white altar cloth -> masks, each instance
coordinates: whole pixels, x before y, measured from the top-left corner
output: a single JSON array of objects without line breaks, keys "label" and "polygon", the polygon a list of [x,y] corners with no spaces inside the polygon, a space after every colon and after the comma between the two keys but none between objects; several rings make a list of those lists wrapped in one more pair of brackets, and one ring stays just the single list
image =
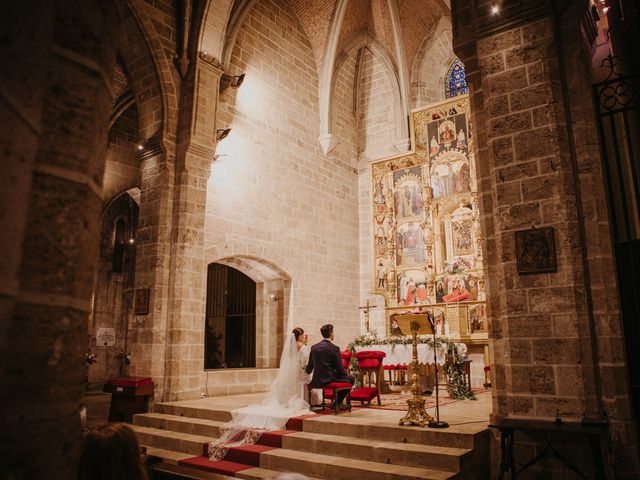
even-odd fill
[{"label": "white altar cloth", "polygon": [[[386,356],[383,360],[383,365],[394,365],[401,364],[410,365],[412,358],[412,344],[374,344],[365,346],[357,346],[355,351],[380,351],[385,352]],[[434,356],[433,347],[423,343],[418,343],[417,348],[418,360],[419,364],[433,364]],[[438,365],[443,365],[446,360],[446,347],[438,347],[436,350],[436,357]],[[463,343],[456,343],[458,351],[461,355],[465,355],[468,347]]]},{"label": "white altar cloth", "polygon": [[[383,365],[394,365],[401,364],[410,365],[412,358],[412,344],[402,344],[388,345],[384,344],[382,345],[372,345],[356,347],[356,351],[382,351],[387,355],[383,360]],[[434,356],[433,348],[425,344],[417,344],[418,362],[421,364],[433,364]],[[446,349],[437,348],[436,356],[438,365],[444,365],[446,358]]]}]

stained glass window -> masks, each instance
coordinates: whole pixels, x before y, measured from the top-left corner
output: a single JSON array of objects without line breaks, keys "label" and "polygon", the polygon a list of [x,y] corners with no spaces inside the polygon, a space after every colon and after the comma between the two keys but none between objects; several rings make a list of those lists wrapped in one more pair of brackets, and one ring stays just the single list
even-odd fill
[{"label": "stained glass window", "polygon": [[464,66],[460,60],[456,59],[451,65],[448,70],[445,81],[445,94],[446,98],[454,97],[463,94],[468,93],[468,88],[465,76]]}]

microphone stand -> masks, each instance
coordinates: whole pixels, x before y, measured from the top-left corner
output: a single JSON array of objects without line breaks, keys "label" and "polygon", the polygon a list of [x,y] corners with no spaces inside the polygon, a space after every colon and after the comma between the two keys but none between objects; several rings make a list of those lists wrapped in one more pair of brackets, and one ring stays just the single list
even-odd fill
[{"label": "microphone stand", "polygon": [[428,422],[428,428],[449,428],[449,423],[440,420],[439,413],[439,390],[438,369],[436,347],[436,325],[435,318],[431,321],[431,315],[428,311],[427,314],[429,317],[432,325],[433,335],[434,367],[435,365],[435,380],[436,402],[436,418]]}]

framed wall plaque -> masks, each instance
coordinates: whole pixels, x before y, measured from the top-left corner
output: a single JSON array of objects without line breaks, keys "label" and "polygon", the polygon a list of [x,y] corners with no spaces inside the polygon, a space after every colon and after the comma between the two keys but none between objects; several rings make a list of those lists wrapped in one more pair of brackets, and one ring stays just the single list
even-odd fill
[{"label": "framed wall plaque", "polygon": [[148,315],[149,311],[149,302],[150,288],[140,288],[135,290],[134,305],[134,315]]},{"label": "framed wall plaque", "polygon": [[550,273],[557,271],[554,231],[553,227],[546,227],[544,228],[535,228],[515,232],[517,268],[520,275],[528,274]]}]

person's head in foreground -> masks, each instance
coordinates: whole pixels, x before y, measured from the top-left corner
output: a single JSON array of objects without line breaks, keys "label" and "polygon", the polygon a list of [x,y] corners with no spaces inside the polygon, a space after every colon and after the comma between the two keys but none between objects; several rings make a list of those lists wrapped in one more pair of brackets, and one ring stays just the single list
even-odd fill
[{"label": "person's head in foreground", "polygon": [[77,480],[147,480],[146,470],[143,464],[142,452],[134,431],[124,423],[109,423],[95,427],[87,434],[78,472]]}]

